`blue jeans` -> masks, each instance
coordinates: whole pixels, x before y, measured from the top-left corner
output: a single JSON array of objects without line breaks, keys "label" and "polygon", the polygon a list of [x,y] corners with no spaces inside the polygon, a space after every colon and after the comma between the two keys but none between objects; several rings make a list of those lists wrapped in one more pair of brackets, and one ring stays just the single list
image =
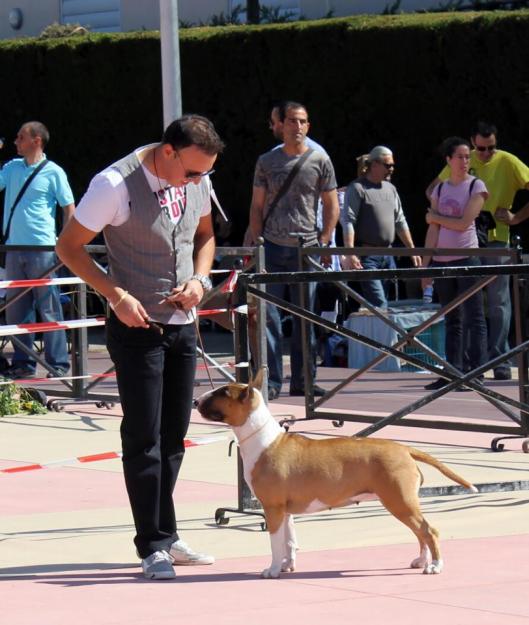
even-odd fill
[{"label": "blue jeans", "polygon": [[[374,306],[383,308],[387,308],[387,281],[377,280],[361,280],[363,296]],[[372,270],[379,269],[396,269],[395,261],[393,256],[366,256],[360,258],[363,268]]]},{"label": "blue jeans", "polygon": [[[44,286],[34,288],[17,301],[7,307],[6,312],[6,321],[9,325],[35,322],[37,310],[42,322],[54,322],[63,320],[59,289],[57,286]],[[50,251],[11,251],[6,253],[6,279],[33,279],[41,277],[44,272],[56,263],[55,253]],[[54,368],[69,369],[69,360],[65,330],[55,330],[43,333],[45,361]],[[12,365],[15,367],[36,368],[36,362],[14,345],[14,353]],[[16,335],[20,341],[29,348],[33,348],[34,334]],[[19,293],[20,289],[7,289],[7,302]]]},{"label": "blue jeans", "polygon": [[[283,339],[280,311],[275,305],[267,304],[267,320],[266,327],[268,366],[269,370],[269,385],[280,391],[283,381],[282,345]],[[265,240],[265,257],[266,269],[268,273],[283,272],[299,272],[298,259],[298,248],[277,245]],[[303,368],[303,359],[301,329],[301,322],[299,317],[293,315],[292,334],[290,343],[291,371],[290,389],[304,389]],[[313,380],[316,373],[316,345],[313,325],[309,323],[310,366],[311,366]],[[266,289],[268,293],[282,299],[286,299],[286,284],[267,284]],[[315,301],[316,283],[307,283],[308,295],[308,309],[313,312]],[[290,301],[296,305],[300,305],[299,284],[290,284]]]},{"label": "blue jeans", "polygon": [[151,329],[127,327],[111,314],[106,326],[108,350],[115,366],[123,417],[121,428],[124,476],[136,529],[135,544],[142,559],[159,550],[169,550],[171,544],[178,538],[173,496],[173,492],[185,451],[184,441],[190,419],[196,363],[196,325],[166,325],[162,335]]},{"label": "blue jeans", "polygon": [[[468,364],[472,370],[487,362],[486,353],[487,330],[484,312],[482,291],[478,291],[453,310],[445,315],[445,351],[447,361],[459,371],[463,371],[465,345],[468,351]],[[478,280],[474,277],[435,278],[434,287],[438,295],[439,301],[442,306],[447,305],[460,294],[472,286]],[[481,264],[478,257],[470,257],[460,260],[444,262],[432,261],[432,267],[444,267],[477,266]]]},{"label": "blue jeans", "polygon": [[[510,276],[507,274],[498,277],[486,287],[488,323],[488,357],[490,360],[510,350],[508,340],[511,318]],[[490,256],[488,257],[482,257],[481,261],[483,265],[502,264],[509,264],[511,258],[503,256],[494,257]],[[489,242],[487,247],[503,249],[508,248],[508,244],[499,241]],[[510,365],[508,361],[496,368],[509,367]]]}]

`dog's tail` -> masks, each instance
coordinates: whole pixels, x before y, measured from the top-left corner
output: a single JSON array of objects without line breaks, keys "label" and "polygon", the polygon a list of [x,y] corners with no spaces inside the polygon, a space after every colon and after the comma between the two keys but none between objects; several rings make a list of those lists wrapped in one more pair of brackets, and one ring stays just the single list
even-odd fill
[{"label": "dog's tail", "polygon": [[476,487],[453,471],[441,462],[432,456],[415,448],[410,447],[409,450],[410,454],[414,460],[428,464],[436,468],[444,475],[453,481],[465,487],[473,492],[478,492]]}]

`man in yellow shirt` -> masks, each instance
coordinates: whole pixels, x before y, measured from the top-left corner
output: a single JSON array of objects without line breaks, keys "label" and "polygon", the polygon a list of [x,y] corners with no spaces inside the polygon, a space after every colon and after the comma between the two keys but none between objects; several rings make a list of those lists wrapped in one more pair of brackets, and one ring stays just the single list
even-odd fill
[{"label": "man in yellow shirt", "polygon": [[[489,211],[494,218],[496,227],[489,230],[487,248],[509,248],[509,223],[513,224],[518,223],[529,216],[529,204],[516,214],[521,216],[516,220],[510,210],[517,191],[529,188],[529,168],[513,154],[497,149],[497,130],[495,126],[479,121],[471,136],[472,146],[470,165],[470,173],[485,182],[489,195],[482,210]],[[497,277],[487,288],[488,332],[488,352],[489,360],[509,351],[508,337],[511,317],[511,306],[508,274]],[[495,379],[504,380],[512,378],[508,361],[493,370]],[[509,258],[504,256],[496,257],[489,256],[481,258],[482,264],[508,264]],[[429,199],[435,185],[448,178],[448,170],[446,166],[436,179],[431,183],[426,192]]]}]

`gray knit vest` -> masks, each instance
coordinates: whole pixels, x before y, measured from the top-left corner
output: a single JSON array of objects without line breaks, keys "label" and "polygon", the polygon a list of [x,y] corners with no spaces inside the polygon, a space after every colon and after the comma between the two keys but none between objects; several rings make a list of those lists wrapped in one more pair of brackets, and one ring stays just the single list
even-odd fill
[{"label": "gray knit vest", "polygon": [[155,195],[149,186],[141,165],[134,152],[110,166],[123,176],[129,195],[130,217],[125,223],[117,227],[109,225],[104,228],[103,232],[107,249],[110,275],[117,285],[126,290],[141,302],[151,319],[167,324],[174,311],[174,307],[160,302],[164,293],[187,281],[194,274],[193,255],[193,241],[203,207],[209,195],[209,186],[207,180],[201,180],[200,185],[190,184],[186,186],[187,200],[184,215],[176,227],[171,221],[165,210],[161,208]]}]

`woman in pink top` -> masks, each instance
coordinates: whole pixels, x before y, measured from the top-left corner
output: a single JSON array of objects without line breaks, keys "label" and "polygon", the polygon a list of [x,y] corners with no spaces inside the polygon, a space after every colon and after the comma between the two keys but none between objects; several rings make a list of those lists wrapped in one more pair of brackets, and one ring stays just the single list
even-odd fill
[{"label": "woman in pink top", "polygon": [[[457,137],[451,137],[443,142],[441,150],[450,169],[450,175],[448,179],[434,187],[430,200],[431,206],[426,216],[426,220],[429,225],[426,237],[425,248],[461,248],[461,254],[433,257],[432,267],[474,266],[481,264],[478,256],[469,256],[465,254],[464,249],[478,248],[475,220],[482,209],[488,193],[484,183],[469,174],[470,144],[464,139]],[[484,313],[481,289],[445,316],[445,349],[447,361],[459,371],[463,371],[464,349],[466,345],[469,369],[475,369],[486,362],[487,328]],[[445,306],[475,283],[476,277],[451,277],[435,279],[435,288],[441,305]],[[429,390],[436,390],[449,383],[446,379],[440,378],[424,387]],[[430,264],[430,258],[426,257],[423,261],[423,266]],[[459,390],[465,390],[462,386]]]}]

